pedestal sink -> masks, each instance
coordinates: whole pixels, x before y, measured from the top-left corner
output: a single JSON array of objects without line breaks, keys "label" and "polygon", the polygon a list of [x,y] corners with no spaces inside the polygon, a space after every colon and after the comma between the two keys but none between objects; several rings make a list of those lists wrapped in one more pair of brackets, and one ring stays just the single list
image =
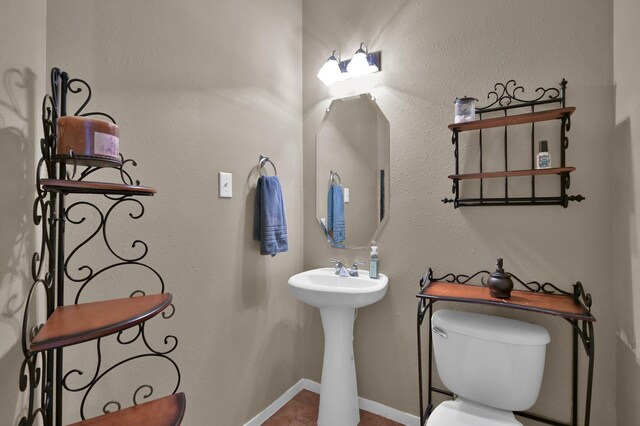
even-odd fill
[{"label": "pedestal sink", "polygon": [[355,309],[375,303],[385,295],[388,285],[388,277],[382,274],[376,279],[368,278],[368,271],[360,271],[360,277],[343,277],[336,275],[334,268],[321,268],[300,273],[291,277],[288,282],[292,295],[303,302],[320,309],[325,337],[324,353],[318,422],[318,426],[356,426],[360,421],[353,345],[353,330],[355,315]]}]

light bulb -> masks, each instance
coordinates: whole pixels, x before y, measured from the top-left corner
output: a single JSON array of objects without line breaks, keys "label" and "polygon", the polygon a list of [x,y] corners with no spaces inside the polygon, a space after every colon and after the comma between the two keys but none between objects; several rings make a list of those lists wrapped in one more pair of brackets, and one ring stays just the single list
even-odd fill
[{"label": "light bulb", "polygon": [[371,73],[377,71],[377,66],[370,67],[367,57],[366,47],[364,42],[363,42],[347,66],[347,71],[351,77],[358,76]]},{"label": "light bulb", "polygon": [[339,64],[339,60],[335,56],[335,50],[332,55],[325,63],[318,72],[317,76],[325,85],[329,86],[336,81],[340,81],[344,79]]}]

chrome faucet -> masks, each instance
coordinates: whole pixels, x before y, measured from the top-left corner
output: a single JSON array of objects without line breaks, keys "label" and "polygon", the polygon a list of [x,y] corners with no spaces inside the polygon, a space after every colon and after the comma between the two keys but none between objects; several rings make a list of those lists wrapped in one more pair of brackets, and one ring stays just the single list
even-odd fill
[{"label": "chrome faucet", "polygon": [[361,265],[365,265],[365,262],[363,261],[354,261],[350,272],[350,276],[357,277],[359,276],[358,270],[358,266]]},{"label": "chrome faucet", "polygon": [[351,269],[347,268],[340,260],[331,258],[330,261],[335,262],[335,274],[344,277],[359,277],[358,269],[358,265],[364,265],[365,263],[361,261],[357,261],[352,264]]}]

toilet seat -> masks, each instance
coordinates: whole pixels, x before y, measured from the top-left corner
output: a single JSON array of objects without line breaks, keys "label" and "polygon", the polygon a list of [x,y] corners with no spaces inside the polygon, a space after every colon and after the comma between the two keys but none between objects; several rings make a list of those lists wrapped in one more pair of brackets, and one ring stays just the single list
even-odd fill
[{"label": "toilet seat", "polygon": [[431,414],[426,423],[427,426],[524,426],[516,420],[513,412],[497,409],[486,406],[458,397],[456,400],[446,401],[437,406]]}]

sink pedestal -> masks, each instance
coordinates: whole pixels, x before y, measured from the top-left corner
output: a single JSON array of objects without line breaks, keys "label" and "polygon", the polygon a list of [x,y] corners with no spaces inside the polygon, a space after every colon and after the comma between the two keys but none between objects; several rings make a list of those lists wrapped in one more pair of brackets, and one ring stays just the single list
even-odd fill
[{"label": "sink pedestal", "polygon": [[353,330],[355,315],[355,308],[332,308],[326,307],[320,309],[325,338],[323,366],[322,372],[318,426],[356,426],[360,420],[355,366],[353,348]]},{"label": "sink pedestal", "polygon": [[360,419],[353,346],[353,332],[355,316],[355,310],[375,303],[384,297],[388,286],[388,277],[380,273],[378,279],[369,279],[367,271],[360,271],[360,276],[343,277],[336,275],[334,268],[319,268],[294,275],[288,281],[289,289],[294,297],[310,305],[320,309],[325,337],[325,341],[318,422],[318,426],[356,426]]}]

